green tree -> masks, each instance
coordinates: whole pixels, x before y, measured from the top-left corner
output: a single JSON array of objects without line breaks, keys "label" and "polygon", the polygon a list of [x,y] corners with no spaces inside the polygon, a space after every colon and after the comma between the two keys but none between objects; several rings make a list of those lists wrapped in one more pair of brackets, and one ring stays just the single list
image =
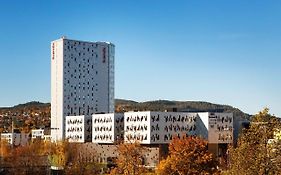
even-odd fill
[{"label": "green tree", "polygon": [[69,148],[69,154],[67,164],[65,170],[66,174],[71,175],[82,175],[97,174],[101,171],[101,167],[95,160],[95,154],[86,154],[88,153],[83,150],[83,144],[75,143],[70,143]]},{"label": "green tree", "polygon": [[15,148],[11,149],[11,153],[7,161],[6,161],[9,166],[10,168],[11,166],[11,173],[18,174],[42,174],[45,169],[46,164],[47,152],[46,146],[44,142],[39,140],[35,140],[35,141],[23,146],[13,147]]},{"label": "green tree", "polygon": [[246,175],[269,174],[280,174],[280,164],[277,163],[279,159],[276,159],[276,155],[280,154],[280,147],[279,141],[271,144],[269,142],[270,139],[273,139],[274,133],[276,129],[280,128],[280,124],[279,119],[274,116],[270,114],[268,108],[265,109],[254,116],[251,121],[250,128],[243,130],[242,134],[238,140],[238,144],[236,148],[229,148],[229,169],[224,173],[229,174],[242,174]]},{"label": "green tree", "polygon": [[70,145],[68,141],[59,141],[61,142],[49,143],[50,149],[50,154],[48,156],[48,160],[51,166],[52,166],[56,167],[60,169],[64,169],[65,168],[68,161],[69,155],[69,145]]}]

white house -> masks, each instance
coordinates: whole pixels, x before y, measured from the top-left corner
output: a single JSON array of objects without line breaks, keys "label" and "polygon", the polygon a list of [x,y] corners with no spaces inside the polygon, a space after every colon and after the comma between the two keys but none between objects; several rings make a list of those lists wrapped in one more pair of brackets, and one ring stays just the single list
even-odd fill
[{"label": "white house", "polygon": [[6,140],[7,142],[8,143],[15,146],[21,146],[19,145],[23,146],[27,144],[28,144],[29,138],[28,134],[26,133],[1,133],[1,140]]},{"label": "white house", "polygon": [[31,131],[32,137],[32,139],[44,139],[44,129],[34,129]]}]

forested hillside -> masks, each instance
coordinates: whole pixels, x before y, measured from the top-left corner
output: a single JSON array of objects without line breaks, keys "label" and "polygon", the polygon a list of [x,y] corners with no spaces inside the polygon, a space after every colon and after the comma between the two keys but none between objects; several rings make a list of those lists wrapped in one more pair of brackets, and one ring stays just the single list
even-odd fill
[{"label": "forested hillside", "polygon": [[115,108],[116,112],[131,111],[147,111],[145,110],[152,111],[176,111],[181,112],[179,111],[186,112],[231,112],[236,116],[241,116],[239,117],[244,118],[249,119],[250,115],[243,112],[237,108],[227,105],[213,104],[213,103],[198,101],[175,101],[161,100],[153,101],[141,102],[137,102],[129,100],[116,99]]},{"label": "forested hillside", "polygon": [[[234,116],[240,118],[248,118],[251,116],[235,108],[228,105],[223,105],[215,104],[207,102],[193,101],[174,101],[162,100],[142,102],[131,101],[131,100],[116,99],[115,106],[116,112],[137,111],[143,111],[147,110],[154,111],[174,111],[197,112],[233,112]],[[12,120],[14,120],[15,126],[28,133],[30,129],[39,128],[50,128],[50,103],[32,102],[27,102],[29,103],[21,104],[11,107],[0,108],[0,132],[10,132],[11,128]]]},{"label": "forested hillside", "polygon": [[38,102],[32,101],[34,102],[30,102],[23,104],[21,104],[11,107],[0,108],[0,131],[3,132],[10,132],[12,128],[12,121],[14,121],[14,126],[23,130],[28,133],[30,129],[41,128],[49,128],[50,126],[50,103],[44,103]]}]

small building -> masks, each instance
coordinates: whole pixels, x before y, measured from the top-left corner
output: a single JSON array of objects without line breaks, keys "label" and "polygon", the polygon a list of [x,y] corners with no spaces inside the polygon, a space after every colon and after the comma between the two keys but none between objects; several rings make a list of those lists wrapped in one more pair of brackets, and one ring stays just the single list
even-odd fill
[{"label": "small building", "polygon": [[118,113],[110,113],[106,114],[93,114],[92,117],[93,124],[92,125],[92,130],[93,128],[92,135],[92,142],[95,143],[114,143],[122,139],[123,141],[124,129],[124,114]]},{"label": "small building", "polygon": [[13,134],[11,133],[1,133],[1,140],[5,141],[4,140],[8,143],[11,144],[13,144],[14,140]]},{"label": "small building", "polygon": [[31,131],[32,139],[32,140],[35,139],[44,139],[44,129],[34,129]]},{"label": "small building", "polygon": [[66,119],[66,125],[65,123],[66,129],[66,134],[65,132],[66,137],[69,141],[70,142],[79,142],[77,143],[91,142],[92,140],[92,117],[90,116],[80,115],[82,116],[67,116]]},{"label": "small building", "polygon": [[29,137],[27,133],[19,132],[16,132],[12,133],[1,133],[1,140],[6,140],[10,145],[17,146],[22,146],[27,145],[29,141]]}]

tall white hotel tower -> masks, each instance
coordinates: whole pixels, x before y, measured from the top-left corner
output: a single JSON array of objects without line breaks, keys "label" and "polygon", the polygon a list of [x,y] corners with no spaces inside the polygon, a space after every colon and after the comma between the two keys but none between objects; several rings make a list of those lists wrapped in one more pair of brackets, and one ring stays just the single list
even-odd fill
[{"label": "tall white hotel tower", "polygon": [[63,38],[51,42],[51,132],[52,140],[61,140],[65,138],[65,120],[66,116],[77,116],[84,115],[89,116],[95,113],[107,113],[114,112],[114,57],[115,47],[112,43],[104,42],[87,42],[67,39],[63,37]]}]

